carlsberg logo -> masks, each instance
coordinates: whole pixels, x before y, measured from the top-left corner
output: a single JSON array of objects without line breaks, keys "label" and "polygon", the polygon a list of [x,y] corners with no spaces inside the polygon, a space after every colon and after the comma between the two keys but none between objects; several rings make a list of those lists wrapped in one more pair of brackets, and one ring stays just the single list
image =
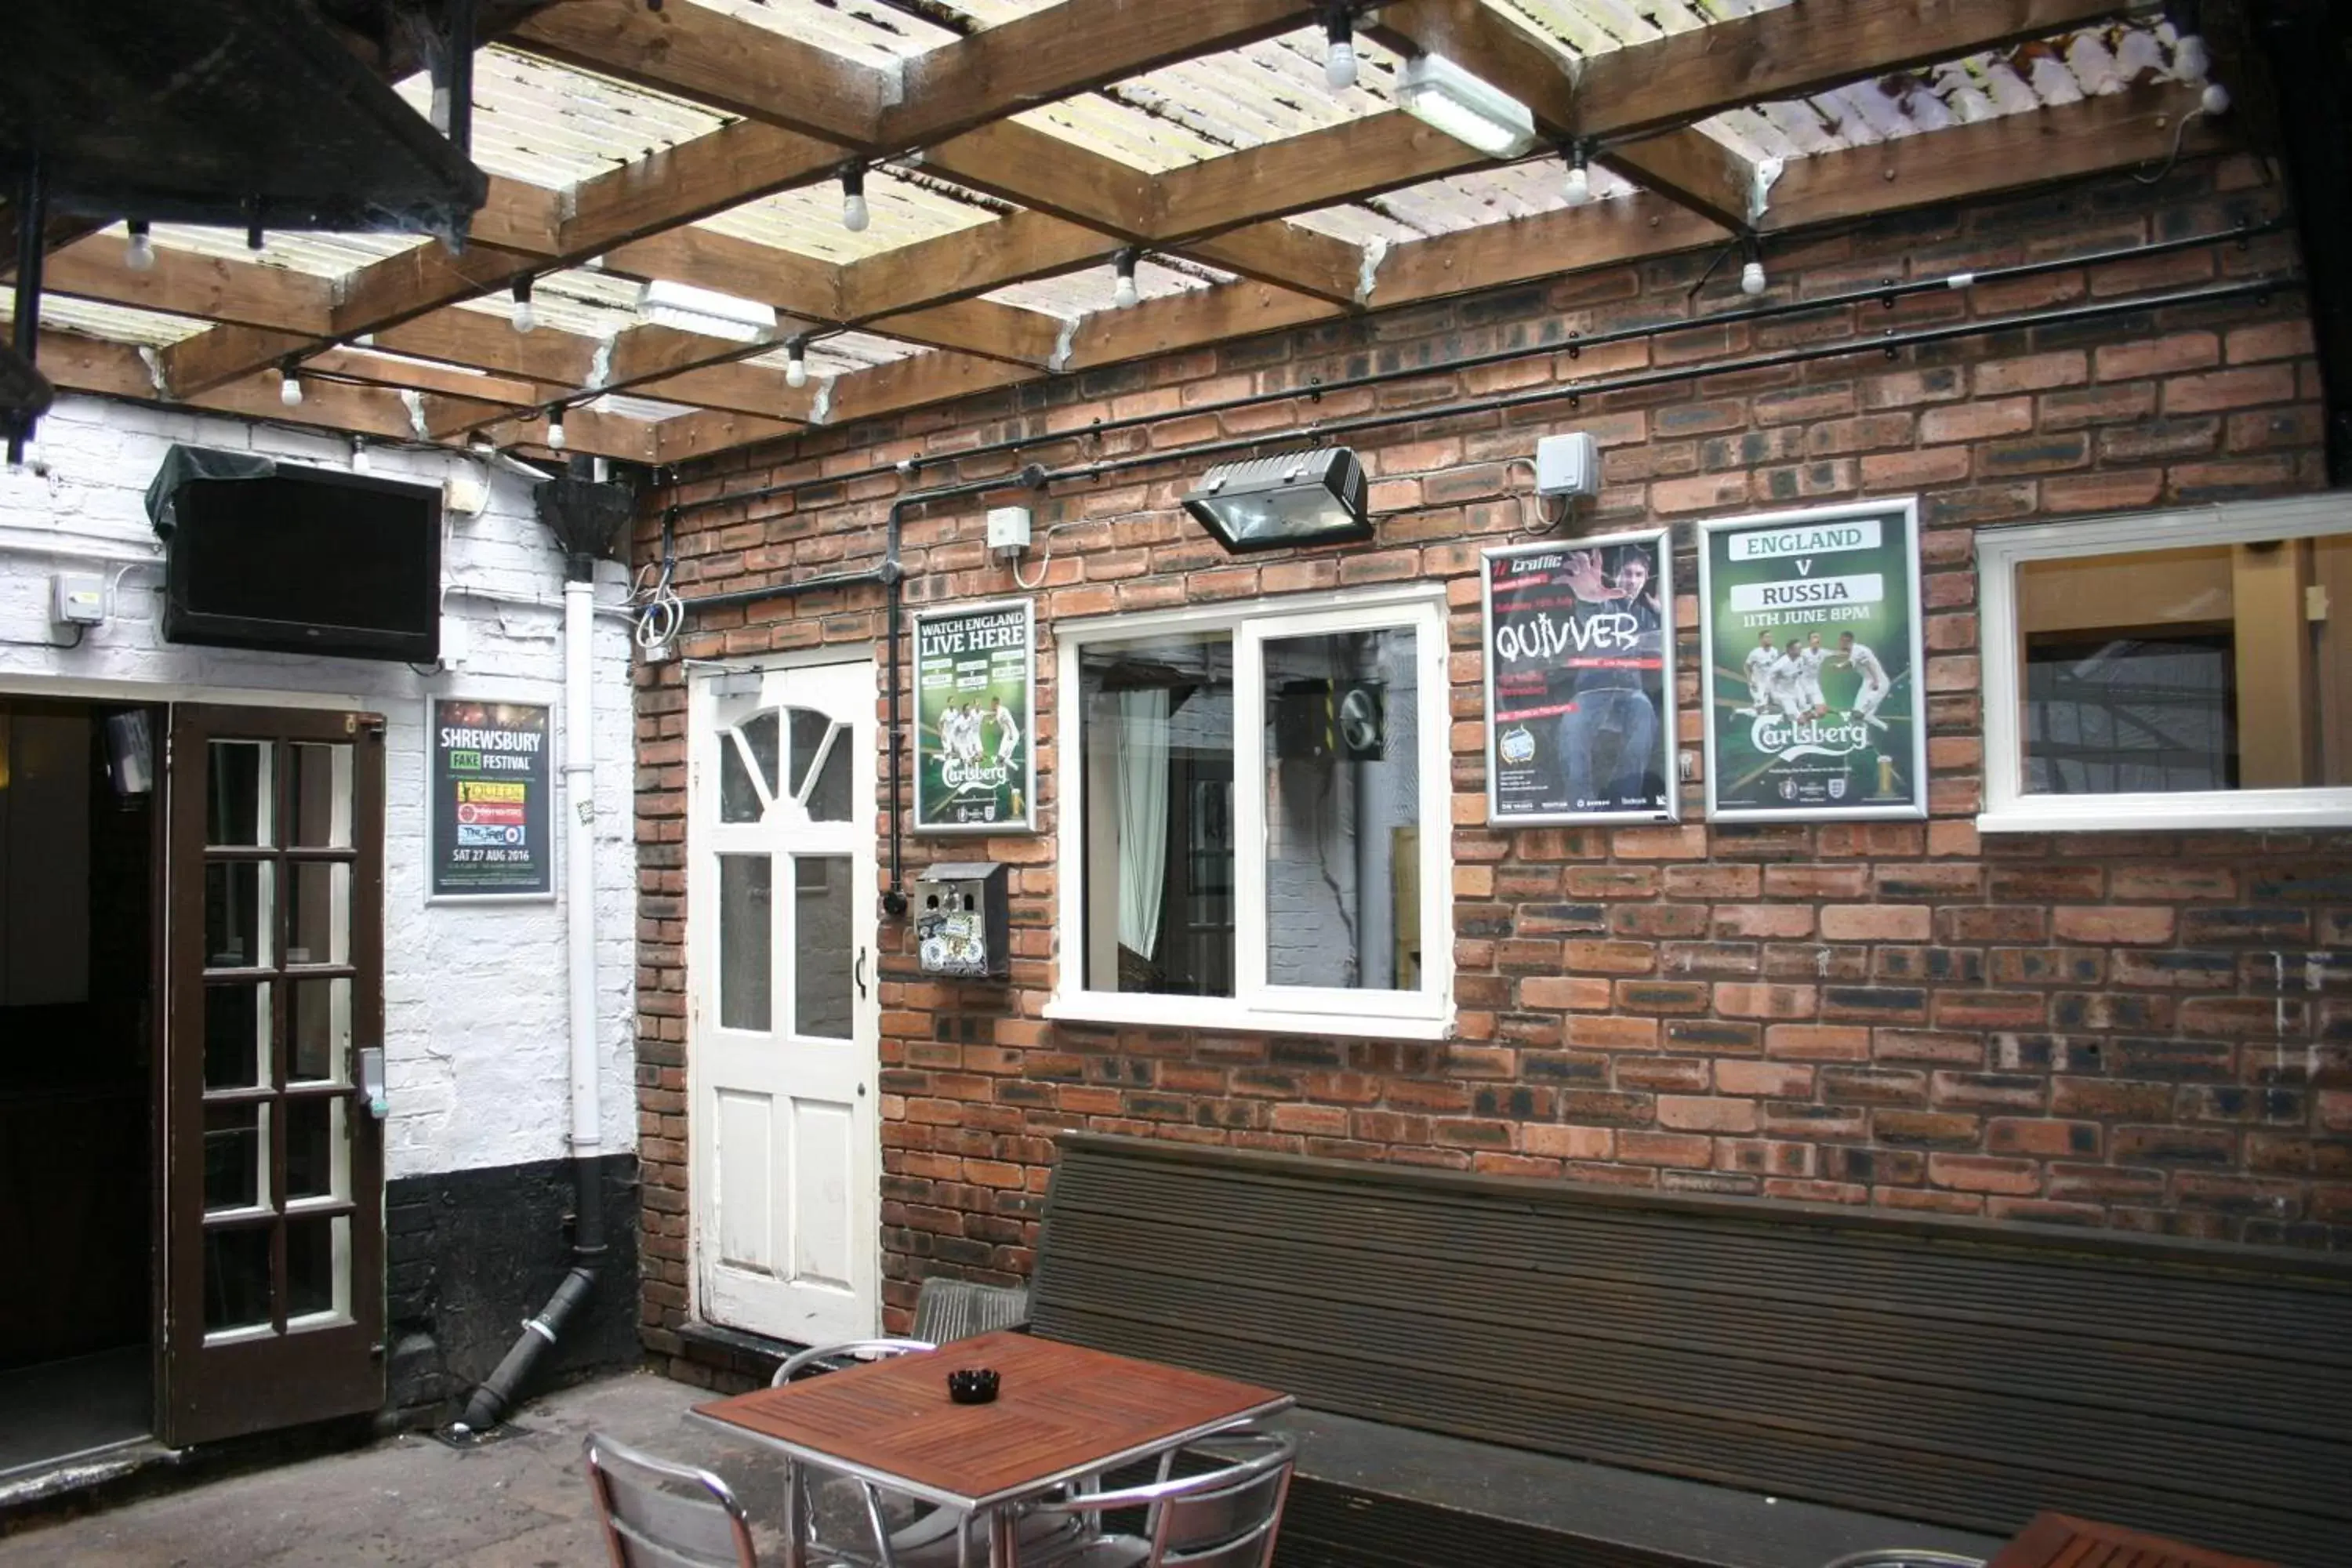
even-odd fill
[{"label": "carlsberg logo", "polygon": [[1767,714],[1754,721],[1750,742],[1759,753],[1786,758],[1810,756],[1841,757],[1865,749],[1871,744],[1868,727],[1862,722],[1823,723],[1811,720],[1791,721],[1781,716]]}]

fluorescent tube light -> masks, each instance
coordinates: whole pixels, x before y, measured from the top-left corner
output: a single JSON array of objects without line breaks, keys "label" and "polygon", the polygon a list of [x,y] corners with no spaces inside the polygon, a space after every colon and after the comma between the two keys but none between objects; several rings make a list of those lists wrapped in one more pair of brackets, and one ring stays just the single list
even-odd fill
[{"label": "fluorescent tube light", "polygon": [[641,290],[637,309],[640,319],[650,324],[743,342],[759,342],[773,333],[778,321],[775,309],[763,303],[669,280],[658,279],[646,282]]},{"label": "fluorescent tube light", "polygon": [[1518,157],[1538,142],[1532,110],[1500,89],[1439,55],[1423,54],[1408,59],[1397,94],[1399,102],[1409,112],[1440,131],[1497,160]]}]

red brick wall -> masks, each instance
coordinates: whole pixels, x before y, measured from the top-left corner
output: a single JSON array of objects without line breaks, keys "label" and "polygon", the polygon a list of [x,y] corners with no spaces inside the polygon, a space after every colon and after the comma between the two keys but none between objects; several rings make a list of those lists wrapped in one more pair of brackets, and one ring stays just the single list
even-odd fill
[{"label": "red brick wall", "polygon": [[[1981,752],[1973,537],[1977,524],[2288,492],[2321,484],[2317,379],[2300,295],[1976,338],[1903,355],[1833,361],[1401,428],[1356,441],[1374,474],[1379,538],[1360,549],[1229,560],[1173,507],[1196,461],[1057,490],[1036,521],[1061,526],[1039,604],[1042,836],[990,839],[983,853],[1013,864],[1016,961],[1010,988],[923,981],[896,926],[884,929],[885,1241],[894,1310],[935,1269],[994,1279],[1024,1271],[1055,1129],[1074,1127],[1560,1178],[2147,1229],[2265,1244],[2352,1246],[2352,836],[2251,832],[1985,837],[1974,828]],[[1051,1025],[1054,622],[1069,616],[1406,578],[1445,579],[1452,603],[1457,1032],[1436,1045]],[[1706,826],[1693,792],[1680,827],[1489,831],[1481,761],[1477,552],[1522,522],[1504,467],[1549,427],[1592,430],[1606,449],[1602,525],[1870,496],[1922,493],[1933,819],[1920,824]],[[1239,394],[1738,303],[1723,275],[1691,301],[1703,256],[1322,326],[1034,386],[733,459],[682,477],[686,500],[1113,415],[1184,409]],[[2266,240],[1769,324],[1710,328],[1223,416],[1201,415],[1037,455],[1050,464],[1749,351],[2290,268],[2290,245]],[[666,1351],[687,1300],[682,937],[683,692],[675,665],[640,672],[640,973],[648,1342]],[[2269,209],[2248,169],[2226,165],[1976,211],[1900,219],[1773,254],[1775,286],[1812,293],[2205,230]],[[874,557],[889,479],[691,513],[678,544],[687,593]],[[875,642],[879,598],[868,590],[707,615],[686,649],[699,656]],[[982,549],[980,505],[920,513],[906,532],[912,603],[1016,592]],[[1695,690],[1685,678],[1682,742],[1696,746]],[[1685,671],[1696,616],[1685,597]]]}]

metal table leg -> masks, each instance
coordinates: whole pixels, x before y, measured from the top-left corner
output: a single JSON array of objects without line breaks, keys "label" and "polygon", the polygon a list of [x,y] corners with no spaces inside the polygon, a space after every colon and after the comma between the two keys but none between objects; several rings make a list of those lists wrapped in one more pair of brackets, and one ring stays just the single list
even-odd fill
[{"label": "metal table leg", "polygon": [[1018,1568],[1018,1531],[1019,1510],[1010,1506],[1001,1505],[989,1511],[990,1568]]}]

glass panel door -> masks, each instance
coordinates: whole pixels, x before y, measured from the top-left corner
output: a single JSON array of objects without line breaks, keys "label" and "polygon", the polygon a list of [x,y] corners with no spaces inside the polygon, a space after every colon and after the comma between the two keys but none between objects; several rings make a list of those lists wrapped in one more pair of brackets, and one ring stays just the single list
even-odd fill
[{"label": "glass panel door", "polygon": [[183,707],[174,716],[171,761],[171,1017],[166,1044],[167,1246],[164,1437],[176,1445],[376,1408],[382,1393],[381,1140],[375,1121],[353,1100],[357,1048],[381,1040],[382,721],[355,714]]}]

